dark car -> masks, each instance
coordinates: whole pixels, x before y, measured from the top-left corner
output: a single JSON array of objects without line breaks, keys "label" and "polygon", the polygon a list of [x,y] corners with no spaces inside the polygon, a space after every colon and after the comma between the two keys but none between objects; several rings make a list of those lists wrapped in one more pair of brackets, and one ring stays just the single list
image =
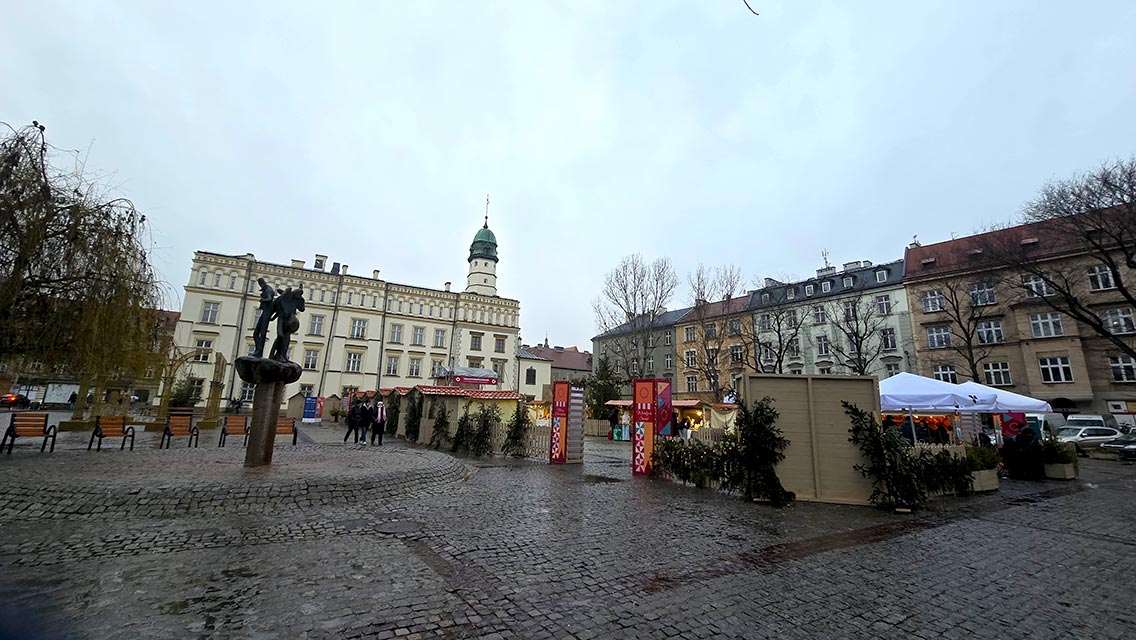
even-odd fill
[{"label": "dark car", "polygon": [[1129,433],[1100,444],[1102,451],[1112,451],[1120,453],[1123,458],[1136,458],[1136,433]]},{"label": "dark car", "polygon": [[25,396],[21,394],[8,393],[6,394],[0,395],[0,407],[16,408],[25,409],[29,407],[30,403],[29,399]]}]

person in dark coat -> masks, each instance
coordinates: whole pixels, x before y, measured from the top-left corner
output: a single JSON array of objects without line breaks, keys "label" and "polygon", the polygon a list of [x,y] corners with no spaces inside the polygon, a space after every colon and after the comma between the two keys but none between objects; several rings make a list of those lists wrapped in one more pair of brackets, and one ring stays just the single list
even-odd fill
[{"label": "person in dark coat", "polygon": [[359,414],[359,421],[357,427],[360,435],[359,437],[360,441],[363,446],[367,446],[367,436],[368,430],[371,426],[373,421],[373,416],[369,401],[365,400],[361,404]]},{"label": "person in dark coat", "polygon": [[383,443],[383,437],[386,426],[386,416],[384,403],[381,400],[376,402],[372,410],[372,419],[373,427],[371,433],[371,445],[381,446]]},{"label": "person in dark coat", "polygon": [[347,429],[344,438],[344,443],[347,442],[348,437],[354,436],[354,444],[358,444],[359,435],[358,430],[360,419],[360,413],[361,403],[351,403],[346,419]]}]

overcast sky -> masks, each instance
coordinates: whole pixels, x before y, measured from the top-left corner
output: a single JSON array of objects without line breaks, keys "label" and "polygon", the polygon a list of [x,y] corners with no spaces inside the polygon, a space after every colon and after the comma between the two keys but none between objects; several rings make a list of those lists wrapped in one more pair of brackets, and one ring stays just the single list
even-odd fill
[{"label": "overcast sky", "polygon": [[[809,276],[828,249],[832,262],[897,260],[914,235],[926,244],[1010,220],[1045,181],[1136,153],[1136,2],[822,2],[751,0],[757,18],[739,0],[547,2],[54,2],[6,1],[0,26],[0,120],[16,125],[39,119],[55,146],[89,150],[88,166],[151,216],[159,268],[180,301],[194,250],[246,253],[274,263],[326,254],[362,275],[378,269],[392,281],[439,288],[448,280],[464,287],[469,243],[482,222],[486,192],[490,194],[489,224],[499,240],[499,294],[521,300],[523,339],[588,347],[595,328],[591,308],[604,274],[626,253],[671,257],[682,280],[698,263],[738,265],[747,276]],[[670,307],[688,303],[684,289]]]}]

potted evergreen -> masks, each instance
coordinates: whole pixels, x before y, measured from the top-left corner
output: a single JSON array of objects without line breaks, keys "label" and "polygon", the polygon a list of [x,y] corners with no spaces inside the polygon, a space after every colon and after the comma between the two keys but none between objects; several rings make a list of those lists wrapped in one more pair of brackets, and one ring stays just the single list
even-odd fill
[{"label": "potted evergreen", "polygon": [[342,412],[338,407],[332,407],[328,413],[333,417],[333,422],[337,423],[339,422],[339,418]]},{"label": "potted evergreen", "polygon": [[1045,476],[1050,479],[1070,480],[1077,478],[1077,457],[1074,445],[1067,443],[1062,443],[1052,436],[1043,440],[1043,457]]},{"label": "potted evergreen", "polygon": [[966,450],[966,456],[973,480],[972,491],[977,492],[993,491],[999,489],[999,481],[997,473],[997,467],[1001,460],[999,453],[993,446],[983,446],[967,445]]}]

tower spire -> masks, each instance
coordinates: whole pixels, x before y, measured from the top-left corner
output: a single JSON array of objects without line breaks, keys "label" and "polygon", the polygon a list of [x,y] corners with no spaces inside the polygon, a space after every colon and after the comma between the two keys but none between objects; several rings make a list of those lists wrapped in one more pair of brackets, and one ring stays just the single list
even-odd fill
[{"label": "tower spire", "polygon": [[483,228],[488,228],[487,222],[488,216],[488,211],[490,200],[489,195],[487,192],[486,201],[485,218],[485,222]]}]

